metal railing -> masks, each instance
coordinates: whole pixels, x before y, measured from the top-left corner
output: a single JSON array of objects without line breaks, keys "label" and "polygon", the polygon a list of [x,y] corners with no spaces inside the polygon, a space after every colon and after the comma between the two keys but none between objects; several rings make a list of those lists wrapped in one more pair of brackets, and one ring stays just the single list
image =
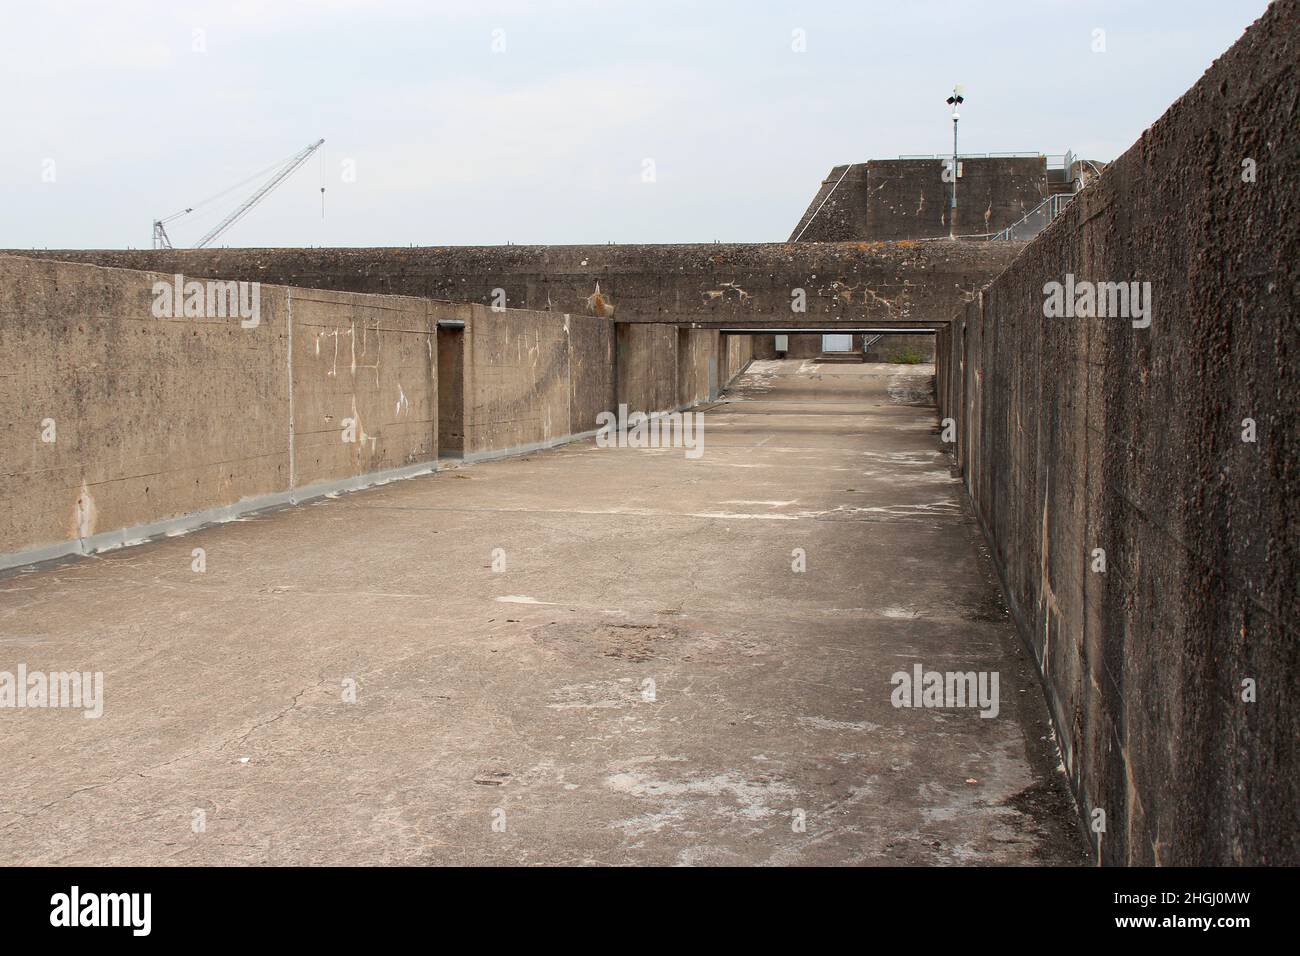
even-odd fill
[{"label": "metal railing", "polygon": [[996,240],[1011,240],[1024,241],[1032,238],[1044,229],[1063,211],[1077,193],[1062,193],[1047,197],[1021,219],[992,236]]},{"label": "metal railing", "polygon": [[[1039,152],[991,152],[987,153],[962,153],[958,155],[958,159],[979,158],[1035,158],[1045,155]],[[901,160],[929,160],[936,159],[940,160],[953,158],[951,153],[944,154],[902,154],[897,157]]]}]

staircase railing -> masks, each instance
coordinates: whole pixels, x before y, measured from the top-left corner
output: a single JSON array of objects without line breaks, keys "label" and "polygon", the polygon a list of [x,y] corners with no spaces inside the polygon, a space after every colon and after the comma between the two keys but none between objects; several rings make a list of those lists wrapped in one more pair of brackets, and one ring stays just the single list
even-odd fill
[{"label": "staircase railing", "polygon": [[1061,193],[1047,197],[1021,219],[992,236],[996,240],[1014,240],[1023,241],[1033,238],[1061,213],[1076,194],[1072,193]]}]

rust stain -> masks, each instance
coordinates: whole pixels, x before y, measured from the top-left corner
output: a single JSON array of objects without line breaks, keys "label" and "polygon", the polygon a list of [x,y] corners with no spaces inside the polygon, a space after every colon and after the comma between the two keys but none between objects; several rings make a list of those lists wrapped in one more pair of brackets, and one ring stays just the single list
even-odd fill
[{"label": "rust stain", "polygon": [[586,298],[586,303],[591,314],[606,317],[612,317],[615,312],[615,306],[600,290],[599,282],[597,281],[592,295]]}]

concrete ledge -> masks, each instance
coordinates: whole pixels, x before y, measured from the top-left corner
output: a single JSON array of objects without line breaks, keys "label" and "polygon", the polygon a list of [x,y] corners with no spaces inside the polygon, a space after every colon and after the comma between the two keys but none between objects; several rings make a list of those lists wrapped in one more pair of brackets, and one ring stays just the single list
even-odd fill
[{"label": "concrete ledge", "polygon": [[87,555],[144,543],[161,536],[176,536],[207,526],[231,521],[242,517],[336,494],[362,490],[394,481],[433,473],[439,470],[436,462],[425,462],[391,469],[387,469],[349,478],[317,483],[305,487],[243,499],[232,504],[67,541],[0,554],[0,571],[39,563],[73,555]]},{"label": "concrete ledge", "polygon": [[468,464],[499,459],[536,452],[595,437],[598,430],[591,430],[558,437],[539,442],[525,444],[503,449],[490,449],[466,454],[461,460]]},{"label": "concrete ledge", "polygon": [[[593,438],[599,433],[600,429],[594,429],[559,437],[540,442],[526,444],[504,449],[491,449],[465,455],[461,461],[467,464],[506,458],[540,451]],[[717,400],[711,399],[691,404],[682,404],[670,409],[653,412],[647,415],[647,420],[656,420],[670,414],[685,412],[705,406],[711,407],[717,404]],[[743,374],[743,369],[733,380]]]},{"label": "concrete ledge", "polygon": [[[305,487],[245,499],[229,505],[102,533],[87,537],[0,554],[0,572],[75,555],[83,556],[145,543],[162,536],[175,536],[209,526],[331,495],[363,490],[396,481],[435,473],[444,470],[435,462],[425,462],[368,473],[350,478],[316,483]],[[467,464],[519,456],[593,438],[600,429],[586,431],[504,449],[492,449],[468,454],[461,460]],[[709,401],[651,413],[649,419],[716,404]]]}]

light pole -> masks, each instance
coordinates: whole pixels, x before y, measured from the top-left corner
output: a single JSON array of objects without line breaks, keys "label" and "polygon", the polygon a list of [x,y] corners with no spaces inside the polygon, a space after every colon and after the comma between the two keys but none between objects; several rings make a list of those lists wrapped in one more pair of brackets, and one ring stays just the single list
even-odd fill
[{"label": "light pole", "polygon": [[964,102],[961,83],[953,87],[953,94],[945,100],[952,108],[953,136],[953,154],[951,170],[952,184],[950,207],[950,236],[956,237],[957,182],[958,176],[958,161],[957,138],[959,115],[958,106]]}]

